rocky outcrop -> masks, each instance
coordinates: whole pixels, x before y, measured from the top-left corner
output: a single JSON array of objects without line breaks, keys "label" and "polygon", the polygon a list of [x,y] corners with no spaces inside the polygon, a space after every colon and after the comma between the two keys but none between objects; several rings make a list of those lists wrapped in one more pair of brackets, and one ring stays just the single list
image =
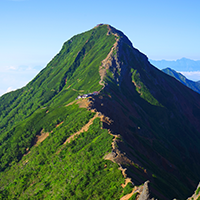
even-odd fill
[{"label": "rocky outcrop", "polygon": [[146,181],[143,186],[139,195],[138,200],[152,200],[150,197],[150,192],[148,184],[149,184],[149,181]]},{"label": "rocky outcrop", "polygon": [[134,199],[141,200],[154,200],[154,198],[151,198],[151,193],[149,187],[149,181],[146,181],[143,185],[139,186],[135,186],[130,194],[128,194],[122,197],[120,200],[127,200],[134,196],[136,198]]}]

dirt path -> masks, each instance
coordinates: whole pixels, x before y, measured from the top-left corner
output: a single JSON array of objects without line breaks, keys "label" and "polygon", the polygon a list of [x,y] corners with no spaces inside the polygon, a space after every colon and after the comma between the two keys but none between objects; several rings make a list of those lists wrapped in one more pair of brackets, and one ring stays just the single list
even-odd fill
[{"label": "dirt path", "polygon": [[122,200],[127,200],[131,198],[133,194],[137,192],[138,190],[138,188],[136,187],[134,187],[131,193],[130,193],[126,195],[119,199]]},{"label": "dirt path", "polygon": [[[128,158],[124,157],[124,156],[117,148],[117,144],[116,146],[117,141],[120,137],[120,135],[115,135],[110,132],[110,130],[108,130],[108,133],[114,137],[113,139],[112,146],[112,152],[109,153],[104,156],[105,161],[106,160],[110,160],[113,162],[117,163],[119,166],[119,170],[121,170],[123,175],[125,179],[125,183],[120,185],[123,187],[124,189],[129,182],[133,184],[133,183],[131,180],[131,178],[127,177],[126,170],[126,168],[122,168],[120,161],[123,162],[130,162]],[[113,122],[109,118],[103,115],[95,110],[91,110],[91,112],[96,112],[96,113],[93,118],[90,119],[88,123],[81,128],[81,130],[80,130],[69,137],[64,143],[64,144],[68,143],[76,138],[76,136],[83,132],[88,130],[90,126],[97,117],[99,117],[103,123],[111,124]],[[79,101],[77,101],[77,105],[78,104],[80,108],[90,108],[90,105],[92,105],[91,99],[85,98],[87,99],[82,99]],[[138,188],[138,187],[135,186],[130,194],[128,194],[122,197],[120,200],[127,200],[135,193]],[[74,103],[74,101],[66,105],[66,106],[70,105]],[[56,153],[57,155],[62,149],[62,148]]]},{"label": "dirt path", "polygon": [[[120,163],[126,162],[129,163],[131,162],[128,158],[124,157],[124,156],[117,148],[117,144],[116,146],[117,140],[119,137],[120,139],[120,135],[113,135],[108,129],[109,134],[113,136],[113,141],[111,145],[112,145],[112,152],[104,156],[104,159],[109,160],[118,164],[119,166],[119,168],[118,169],[122,171],[122,175],[123,175],[125,179],[125,183],[120,185],[123,187],[121,188],[125,188],[128,183],[133,183],[131,179],[132,178],[127,177],[126,171],[127,169],[122,167]],[[132,197],[132,196],[136,191],[139,188],[135,186],[130,194],[128,194],[122,197],[120,200],[127,200]]]},{"label": "dirt path", "polygon": [[[125,184],[121,184],[122,188],[125,188],[126,186],[129,182],[132,183],[131,178],[126,178],[125,180]],[[122,171],[122,173],[123,173],[123,172]]]},{"label": "dirt path", "polygon": [[60,122],[60,123],[56,125],[56,128],[62,124],[63,124],[64,121]]},{"label": "dirt path", "polygon": [[73,104],[75,101],[75,100],[71,102],[66,105],[66,107]]},{"label": "dirt path", "polygon": [[81,128],[81,130],[80,130],[69,137],[64,143],[64,144],[68,143],[76,137],[74,136],[76,136],[83,132],[88,130],[91,124],[93,123],[94,119],[96,119],[99,115],[99,113],[96,113],[93,118],[90,119],[88,123]]},{"label": "dirt path", "polygon": [[46,132],[45,134],[44,129],[42,129],[40,133],[42,135],[36,135],[35,144],[34,146],[38,146],[39,144],[40,143],[44,141],[49,135],[49,132]]}]

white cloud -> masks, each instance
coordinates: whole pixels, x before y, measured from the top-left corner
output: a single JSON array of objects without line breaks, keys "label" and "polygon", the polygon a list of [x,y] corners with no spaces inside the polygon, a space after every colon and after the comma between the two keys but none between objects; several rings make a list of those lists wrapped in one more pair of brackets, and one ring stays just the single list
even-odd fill
[{"label": "white cloud", "polygon": [[8,88],[7,87],[6,93],[13,91],[12,86]]},{"label": "white cloud", "polygon": [[185,78],[187,78],[194,81],[199,81],[200,79],[200,71],[189,71],[187,72],[179,72],[182,74],[185,76],[187,77]]},{"label": "white cloud", "polygon": [[188,72],[179,72],[181,73],[189,76],[194,75],[200,75],[200,71],[190,71]]},{"label": "white cloud", "polygon": [[8,66],[7,69],[10,70],[17,70],[17,67],[15,66]]}]

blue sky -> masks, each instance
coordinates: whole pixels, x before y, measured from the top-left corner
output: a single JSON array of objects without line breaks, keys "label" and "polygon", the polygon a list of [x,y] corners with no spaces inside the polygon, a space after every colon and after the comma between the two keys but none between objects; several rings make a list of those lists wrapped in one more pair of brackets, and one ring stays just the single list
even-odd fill
[{"label": "blue sky", "polygon": [[21,87],[31,80],[60,50],[63,43],[74,35],[83,32],[92,28],[99,23],[104,23],[109,24],[122,31],[129,37],[135,47],[145,54],[151,59],[158,60],[162,59],[171,60],[175,60],[184,57],[196,60],[200,60],[200,28],[199,24],[200,14],[199,10],[200,6],[200,1],[196,0],[140,0],[125,0],[121,1],[117,0],[102,0],[100,1],[84,0],[5,0],[0,0],[0,91],[0,95],[8,91]]}]

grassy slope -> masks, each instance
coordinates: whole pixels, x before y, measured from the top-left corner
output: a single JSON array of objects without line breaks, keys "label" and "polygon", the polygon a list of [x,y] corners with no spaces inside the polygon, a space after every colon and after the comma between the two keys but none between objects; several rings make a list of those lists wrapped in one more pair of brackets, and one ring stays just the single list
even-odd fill
[{"label": "grassy slope", "polygon": [[[65,107],[65,105],[73,100],[80,94],[98,91],[102,86],[99,85],[99,67],[102,61],[108,54],[115,41],[114,35],[107,35],[108,30],[107,26],[101,26],[87,32],[73,37],[63,45],[62,49],[42,71],[25,87],[16,91],[3,95],[0,99],[1,104],[0,109],[0,141],[1,145],[0,150],[1,163],[0,167],[1,171],[0,178],[0,199],[64,199],[67,197],[71,199],[85,199],[89,198],[100,199],[105,199],[118,198],[122,192],[121,184],[124,180],[117,164],[102,159],[105,154],[111,150],[112,137],[106,131],[101,129],[101,123],[97,118],[88,131],[78,136],[78,139],[63,147],[63,142],[71,135],[85,125],[94,114],[80,108],[76,105]],[[41,130],[49,132],[49,136],[38,146],[34,146],[35,136],[40,134]],[[56,153],[60,147],[63,150],[58,154]],[[61,122],[64,122],[58,127],[55,126]]]},{"label": "grassy slope", "polygon": [[100,79],[98,71],[101,62],[107,55],[115,41],[114,36],[105,34],[108,32],[107,26],[101,26],[99,27],[73,37],[64,44],[61,50],[43,70],[25,87],[16,91],[3,95],[0,99],[0,141],[2,137],[6,137],[6,132],[19,122],[24,119],[38,109],[47,105],[61,105],[64,103],[70,102],[76,98],[78,94],[83,93],[91,92],[98,90],[102,87],[98,83]]},{"label": "grassy slope", "polygon": [[[63,143],[69,135],[74,133],[87,123],[94,114],[82,108],[83,109],[78,108],[78,105],[73,105],[66,107],[62,107],[54,109],[49,109],[49,113],[46,113],[46,109],[43,109],[26,121],[31,123],[30,128],[40,129],[42,128],[51,130],[50,135],[41,143],[37,146],[33,146],[29,148],[30,152],[26,155],[18,162],[16,161],[12,162],[11,167],[0,174],[0,199],[86,199],[117,199],[122,192],[121,184],[125,181],[120,170],[118,170],[118,165],[113,163],[110,161],[106,161],[102,158],[106,153],[111,151],[112,136],[108,134],[107,130],[101,129],[101,123],[99,119],[95,119],[88,131],[80,134],[77,139],[63,146]],[[63,117],[64,122],[58,127],[54,126],[60,121],[54,121],[60,117]],[[24,122],[21,126],[21,129],[29,124]],[[40,123],[35,127],[34,121],[39,121]],[[46,124],[52,124],[51,129]]]},{"label": "grassy slope", "polygon": [[[19,160],[25,151],[19,152],[17,157],[11,153],[15,151],[16,147],[11,145],[10,140],[14,144],[18,137],[26,137],[22,128],[18,131],[19,123],[28,124],[27,117],[33,115],[33,116],[38,115],[34,112],[38,109],[48,106],[54,106],[52,107],[63,105],[73,100],[81,93],[86,93],[101,89],[99,82],[100,78],[98,70],[102,60],[106,57],[116,39],[111,35],[107,35],[108,30],[107,26],[99,27],[73,37],[64,44],[60,52],[52,60],[28,85],[21,89],[4,95],[0,99],[0,155],[5,155],[1,159],[2,161],[1,166],[1,170],[4,170],[12,160]],[[29,139],[22,140],[26,141],[30,147],[35,136],[41,130],[37,130],[29,130]],[[38,118],[39,123],[40,118]]]}]

